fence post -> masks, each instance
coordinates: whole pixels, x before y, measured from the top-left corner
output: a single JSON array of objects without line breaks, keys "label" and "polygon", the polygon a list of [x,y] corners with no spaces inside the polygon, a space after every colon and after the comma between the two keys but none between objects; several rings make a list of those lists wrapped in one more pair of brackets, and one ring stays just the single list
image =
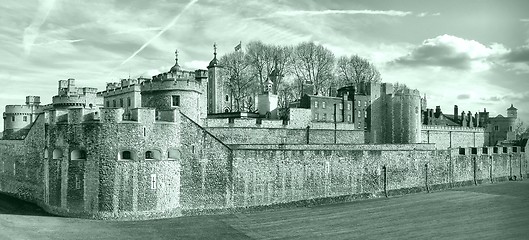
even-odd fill
[{"label": "fence post", "polygon": [[476,158],[478,157],[473,157],[473,176],[474,184],[477,185],[477,160]]},{"label": "fence post", "polygon": [[494,183],[493,176],[493,157],[491,156],[489,157],[490,161],[490,179],[491,183]]},{"label": "fence post", "polygon": [[426,189],[428,193],[430,192],[428,180],[428,163],[426,163],[425,166],[425,183]]},{"label": "fence post", "polygon": [[385,165],[383,167],[383,176],[384,186],[383,184],[384,189],[384,193],[386,198],[388,197],[387,190],[387,169]]}]

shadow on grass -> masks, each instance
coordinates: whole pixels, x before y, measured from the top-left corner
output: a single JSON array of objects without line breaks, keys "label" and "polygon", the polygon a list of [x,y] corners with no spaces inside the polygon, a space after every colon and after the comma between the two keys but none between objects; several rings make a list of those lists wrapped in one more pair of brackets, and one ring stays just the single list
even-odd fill
[{"label": "shadow on grass", "polygon": [[30,202],[25,201],[9,195],[0,192],[0,214],[20,215],[41,216],[50,216],[59,217],[46,212],[42,208],[35,204]]}]

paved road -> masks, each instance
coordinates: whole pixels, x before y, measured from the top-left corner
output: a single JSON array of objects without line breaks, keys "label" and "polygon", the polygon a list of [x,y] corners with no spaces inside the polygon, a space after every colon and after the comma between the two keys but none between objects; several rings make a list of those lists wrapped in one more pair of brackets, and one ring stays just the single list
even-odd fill
[{"label": "paved road", "polygon": [[421,193],[385,199],[379,199],[313,207],[266,210],[257,212],[214,216],[201,216],[159,220],[130,222],[112,222],[58,217],[47,214],[34,205],[0,194],[0,239],[425,239],[429,238],[456,239],[529,239],[529,181],[522,182],[508,182],[427,194]]}]

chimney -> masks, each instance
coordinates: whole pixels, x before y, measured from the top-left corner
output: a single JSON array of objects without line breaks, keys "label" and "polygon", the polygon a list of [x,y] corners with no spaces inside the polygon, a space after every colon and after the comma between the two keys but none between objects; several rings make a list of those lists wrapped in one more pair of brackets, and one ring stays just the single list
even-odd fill
[{"label": "chimney", "polygon": [[456,105],[454,105],[454,115],[453,113],[454,117],[454,120],[457,124],[458,120],[458,106]]}]

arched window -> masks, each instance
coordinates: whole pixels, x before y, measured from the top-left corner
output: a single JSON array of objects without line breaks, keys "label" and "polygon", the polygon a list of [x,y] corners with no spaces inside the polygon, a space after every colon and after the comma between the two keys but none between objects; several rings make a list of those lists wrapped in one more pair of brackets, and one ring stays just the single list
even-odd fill
[{"label": "arched window", "polygon": [[161,155],[160,151],[156,150],[150,150],[145,152],[145,159],[148,160],[159,160],[161,159]]},{"label": "arched window", "polygon": [[53,155],[53,159],[58,159],[62,158],[63,155],[62,150],[58,149],[55,149],[53,152],[52,157]]},{"label": "arched window", "polygon": [[71,151],[70,155],[70,159],[73,160],[85,160],[86,158],[86,151],[82,150],[74,150],[72,151]]},{"label": "arched window", "polygon": [[132,160],[134,159],[133,156],[132,152],[130,151],[125,150],[125,151],[120,152],[119,157],[120,160]]},{"label": "arched window", "polygon": [[180,151],[177,149],[169,149],[168,152],[168,159],[180,159]]},{"label": "arched window", "polygon": [[227,95],[225,95],[225,101],[228,102],[229,100],[229,96]]},{"label": "arched window", "polygon": [[47,148],[44,148],[44,157],[46,160],[49,156],[49,153]]}]

